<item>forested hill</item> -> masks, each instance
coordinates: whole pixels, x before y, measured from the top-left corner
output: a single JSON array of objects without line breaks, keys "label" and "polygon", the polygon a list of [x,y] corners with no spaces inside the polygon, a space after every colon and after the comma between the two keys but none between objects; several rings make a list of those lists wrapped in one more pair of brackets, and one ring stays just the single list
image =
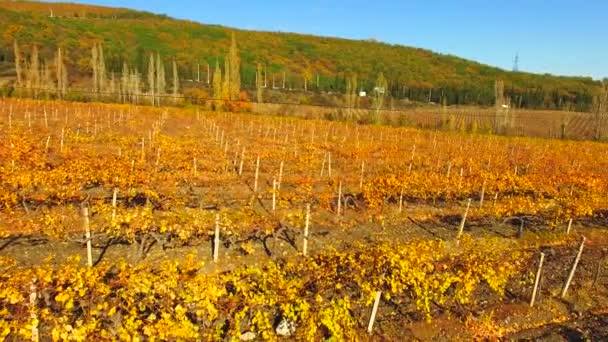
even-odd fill
[{"label": "forested hill", "polygon": [[176,59],[182,80],[199,78],[197,64],[200,64],[200,79],[206,81],[207,62],[213,67],[218,59],[221,63],[229,48],[231,32],[236,32],[242,64],[242,87],[254,87],[256,65],[260,63],[265,66],[268,84],[274,79],[276,85],[282,87],[284,77],[286,88],[303,89],[305,80],[310,91],[345,92],[346,76],[357,73],[360,89],[370,91],[379,73],[383,72],[388,80],[390,95],[396,98],[407,98],[418,101],[446,102],[450,104],[473,104],[492,105],[495,80],[504,80],[505,92],[516,106],[555,108],[588,109],[600,84],[589,78],[563,77],[519,72],[514,73],[452,56],[435,53],[427,50],[369,41],[352,40],[288,33],[248,31],[173,19],[166,16],[124,9],[62,3],[0,1],[0,59],[5,65],[13,60],[13,45],[16,39],[26,54],[33,43],[39,45],[41,58],[52,60],[58,46],[64,49],[71,82],[84,85],[91,75],[91,47],[97,42],[102,42],[108,71],[119,74],[125,61],[143,74],[147,67],[147,57],[151,51],[160,53],[167,64]]}]

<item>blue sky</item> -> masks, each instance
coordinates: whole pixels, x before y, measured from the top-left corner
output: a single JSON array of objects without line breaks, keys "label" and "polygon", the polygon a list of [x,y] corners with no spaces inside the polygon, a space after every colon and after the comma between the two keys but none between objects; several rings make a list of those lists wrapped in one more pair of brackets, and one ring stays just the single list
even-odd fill
[{"label": "blue sky", "polygon": [[215,0],[184,1],[152,0],[85,0],[76,2],[132,8],[167,14],[172,17],[245,29],[293,32],[358,39],[372,38],[390,43],[419,47],[454,55],[507,69],[512,69],[514,55],[519,53],[519,70],[540,73],[591,76],[595,78],[608,77],[608,0],[436,0],[432,1],[358,0],[259,1]]}]

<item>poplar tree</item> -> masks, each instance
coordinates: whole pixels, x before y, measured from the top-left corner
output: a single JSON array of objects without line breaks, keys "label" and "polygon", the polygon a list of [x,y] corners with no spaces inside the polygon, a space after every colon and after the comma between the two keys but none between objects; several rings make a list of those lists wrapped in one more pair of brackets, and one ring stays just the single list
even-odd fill
[{"label": "poplar tree", "polygon": [[373,105],[374,103],[375,115],[374,120],[376,123],[379,118],[379,111],[383,106],[388,83],[382,72],[380,72],[377,78],[376,83],[374,90]]},{"label": "poplar tree", "polygon": [[22,62],[22,58],[19,46],[17,40],[14,40],[14,48],[15,62],[15,66],[17,77],[17,87],[22,87],[23,85],[23,74],[21,62]]},{"label": "poplar tree", "polygon": [[262,68],[261,63],[257,63],[256,74],[256,94],[258,104],[263,102],[263,92],[264,82],[262,72]]},{"label": "poplar tree", "polygon": [[39,57],[39,51],[37,45],[34,45],[32,49],[32,53],[28,70],[28,88],[33,89],[36,96],[38,88],[40,88],[40,81],[41,77],[40,73],[41,73]]},{"label": "poplar tree", "polygon": [[59,94],[62,99],[66,94],[67,90],[68,78],[68,74],[67,69],[65,65],[64,60],[62,49],[59,47],[57,50],[56,62],[56,67],[57,89]]},{"label": "poplar tree", "polygon": [[161,58],[159,53],[157,51],[156,62],[156,94],[158,99],[157,103],[160,107],[161,101],[161,96],[165,95],[166,89],[166,84],[164,64]]},{"label": "poplar tree", "polygon": [[98,43],[98,49],[99,59],[98,64],[99,62],[98,68],[99,86],[100,92],[106,92],[107,90],[107,78],[105,62],[104,54],[103,49],[100,43]]},{"label": "poplar tree", "polygon": [[126,60],[123,64],[122,73],[120,81],[121,102],[126,102],[127,100],[127,96],[128,96],[130,92],[129,85],[129,81],[130,77],[128,63],[127,65]]},{"label": "poplar tree", "polygon": [[93,90],[95,94],[99,94],[99,78],[98,71],[99,59],[97,47],[97,43],[92,46],[91,53],[92,57],[91,61],[91,65],[93,72]]},{"label": "poplar tree", "polygon": [[95,43],[92,48],[91,53],[92,54],[91,65],[93,72],[93,91],[98,95],[102,92],[106,92],[107,79],[105,63],[103,49],[100,43]]},{"label": "poplar tree", "polygon": [[224,100],[230,100],[231,98],[231,92],[230,94],[231,87],[230,85],[231,81],[231,77],[230,58],[228,54],[224,60],[224,68],[223,79],[221,97]]},{"label": "poplar tree", "polygon": [[149,59],[148,70],[148,92],[150,97],[151,103],[154,107],[155,103],[155,92],[156,88],[155,83],[156,83],[155,68],[156,66],[153,53],[150,53]]},{"label": "poplar tree", "polygon": [[222,73],[219,64],[219,62],[216,58],[216,62],[215,69],[213,75],[212,87],[213,93],[213,103],[216,110],[218,110],[219,106],[219,101],[222,95],[222,86],[223,88],[222,79]]},{"label": "poplar tree", "polygon": [[229,95],[231,100],[239,100],[240,94],[241,81],[240,70],[240,58],[234,31],[232,34],[231,45],[229,55],[229,79]]},{"label": "poplar tree", "polygon": [[173,85],[172,83],[173,88],[173,92],[174,102],[176,103],[178,102],[179,86],[179,79],[177,65],[177,64],[174,58],[172,65],[173,63]]},{"label": "poplar tree", "polygon": [[346,93],[346,104],[348,109],[349,119],[352,118],[352,108],[354,108],[356,103],[357,95],[357,86],[358,88],[357,79],[357,74],[353,74],[348,77],[347,76]]}]

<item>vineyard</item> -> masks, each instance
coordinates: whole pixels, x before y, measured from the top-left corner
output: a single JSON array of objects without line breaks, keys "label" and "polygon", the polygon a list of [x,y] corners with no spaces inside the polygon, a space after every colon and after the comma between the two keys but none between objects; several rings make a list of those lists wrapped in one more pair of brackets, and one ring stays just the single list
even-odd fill
[{"label": "vineyard", "polygon": [[433,339],[466,339],[531,338],[574,331],[582,338],[600,339],[608,337],[608,277],[603,274],[608,254],[608,150],[604,143],[561,141],[351,124],[280,116],[209,112],[195,107],[171,108],[13,99],[1,99],[0,108],[0,340],[259,340],[294,339],[300,340]]}]

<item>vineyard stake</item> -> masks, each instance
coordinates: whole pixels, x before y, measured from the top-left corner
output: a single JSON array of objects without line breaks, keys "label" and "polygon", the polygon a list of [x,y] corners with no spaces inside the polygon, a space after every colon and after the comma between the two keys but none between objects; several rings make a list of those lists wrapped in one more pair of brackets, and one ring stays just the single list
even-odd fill
[{"label": "vineyard stake", "polygon": [[145,158],[145,138],[146,137],[142,138],[141,143],[141,162],[144,162]]},{"label": "vineyard stake", "polygon": [[279,172],[277,188],[280,190],[282,182],[284,167],[284,163],[282,160],[280,163]]},{"label": "vineyard stake", "polygon": [[332,176],[332,169],[331,156],[331,152],[328,152],[328,177],[331,178]]},{"label": "vineyard stake", "polygon": [[460,168],[459,177],[458,190],[461,190],[462,186],[463,173],[463,169],[462,167]]},{"label": "vineyard stake", "polygon": [[375,298],[371,315],[369,322],[367,331],[371,334],[372,332],[374,323],[378,308],[381,297],[381,291],[377,291],[375,295]]},{"label": "vineyard stake", "polygon": [[218,213],[215,218],[215,227],[214,242],[213,257],[213,261],[217,263],[219,255],[220,234],[220,214]]},{"label": "vineyard stake", "polygon": [[245,154],[245,149],[244,147],[241,154],[241,158],[239,167],[239,171],[238,172],[239,176],[241,176],[243,171],[244,160]]},{"label": "vineyard stake", "polygon": [[601,276],[602,270],[602,266],[605,261],[605,260],[602,259],[598,261],[598,266],[597,264],[596,272],[594,278],[593,285],[591,286],[595,287]]},{"label": "vineyard stake", "polygon": [[542,251],[540,254],[540,259],[536,275],[535,280],[534,286],[531,299],[530,302],[530,307],[533,307],[535,302],[537,292],[543,265],[545,255]]},{"label": "vineyard stake", "polygon": [[481,209],[483,206],[484,199],[485,195],[486,181],[484,180],[482,187],[480,198],[479,208]]},{"label": "vineyard stake", "polygon": [[277,183],[276,178],[273,178],[273,184],[272,201],[272,210],[273,214],[276,214],[276,199],[277,187]]},{"label": "vineyard stake", "polygon": [[321,169],[320,176],[322,178],[324,173],[325,165],[327,157],[327,153],[326,153],[323,160]]},{"label": "vineyard stake", "polygon": [[573,278],[575,271],[580,260],[581,255],[583,251],[586,239],[583,235],[582,240],[577,255],[573,264],[567,280],[563,289],[561,296],[561,298],[565,298],[568,289]]},{"label": "vineyard stake", "polygon": [[[34,278],[30,286],[30,292],[29,301],[31,312],[30,316],[33,321],[38,321],[36,312],[36,308],[37,304],[36,305],[38,295],[37,294],[37,288],[35,284],[36,279]],[[32,323],[31,328],[32,337],[31,342],[39,342],[39,334],[38,325]]]},{"label": "vineyard stake", "polygon": [[306,207],[305,225],[304,230],[304,234],[302,252],[305,257],[307,254],[308,237],[309,233],[310,215],[310,203],[308,203]]},{"label": "vineyard stake", "polygon": [[64,133],[64,129],[63,127],[61,131],[60,146],[60,152],[64,153],[63,152],[64,142],[64,137],[65,131]]},{"label": "vineyard stake", "polygon": [[458,242],[459,241],[463,233],[468,213],[471,203],[471,199],[468,199],[467,206],[461,221],[457,237]]},{"label": "vineyard stake", "polygon": [[85,236],[86,240],[87,256],[87,263],[88,267],[92,267],[93,266],[92,257],[92,251],[91,236],[90,227],[89,216],[89,212],[87,207],[84,207],[82,210],[84,220]]},{"label": "vineyard stake", "polygon": [[116,216],[117,200],[118,188],[114,188],[113,192],[112,203],[113,210],[112,213],[112,222],[115,222]]},{"label": "vineyard stake", "polygon": [[193,173],[194,177],[197,177],[197,159],[195,156],[193,159]]},{"label": "vineyard stake", "polygon": [[568,224],[566,234],[570,234],[571,229],[573,220],[574,219],[570,218]]},{"label": "vineyard stake", "polygon": [[342,194],[342,183],[340,180],[338,190],[337,210],[337,216],[340,216],[341,212],[342,198],[341,200]]},{"label": "vineyard stake", "polygon": [[45,147],[45,154],[48,154],[49,147],[50,141],[50,136],[48,136],[46,140]]},{"label": "vineyard stake", "polygon": [[359,186],[360,190],[363,190],[363,181],[364,177],[365,163],[363,160],[361,163],[361,170]]},{"label": "vineyard stake", "polygon": [[258,155],[256,162],[256,166],[254,182],[254,193],[257,193],[258,187],[259,168],[260,164],[260,158]]}]

